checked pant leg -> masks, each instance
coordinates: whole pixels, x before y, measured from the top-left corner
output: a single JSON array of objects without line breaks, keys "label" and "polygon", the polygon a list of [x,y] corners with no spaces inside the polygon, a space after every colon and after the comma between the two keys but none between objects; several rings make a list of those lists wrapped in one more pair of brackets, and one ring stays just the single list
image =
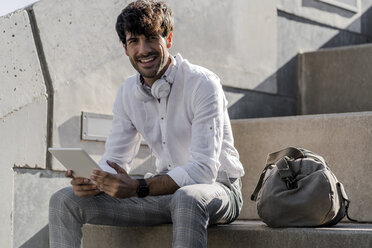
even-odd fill
[{"label": "checked pant leg", "polygon": [[149,196],[145,198],[133,198],[123,199],[113,198],[105,194],[100,194],[94,197],[88,198],[82,198],[75,196],[71,188],[65,188],[55,193],[50,200],[49,217],[50,247],[80,247],[82,235],[81,227],[84,223],[118,226],[141,226],[156,225],[173,222],[173,247],[206,247],[207,243],[207,226],[218,223],[227,223],[232,221],[236,218],[240,211],[241,205],[241,196],[240,187],[232,186],[233,190],[219,183],[213,184],[202,184],[186,186],[181,188],[172,195],[156,196]]},{"label": "checked pant leg", "polygon": [[103,193],[93,197],[87,198],[76,197],[70,186],[57,192],[50,198],[49,213],[49,222],[50,248],[80,247],[82,235],[82,225],[86,223],[95,224],[117,226],[130,226],[157,225],[171,222],[171,217],[169,207],[171,195],[158,196],[154,197],[150,196],[145,198],[134,198],[120,199],[111,197]]},{"label": "checked pant leg", "polygon": [[236,219],[240,211],[242,205],[240,185],[240,179],[230,188],[220,183],[208,184],[199,184],[186,186],[179,189],[173,195],[170,207],[171,208],[173,227],[173,248],[195,247],[202,248],[207,247],[207,226],[219,223],[228,223]]}]

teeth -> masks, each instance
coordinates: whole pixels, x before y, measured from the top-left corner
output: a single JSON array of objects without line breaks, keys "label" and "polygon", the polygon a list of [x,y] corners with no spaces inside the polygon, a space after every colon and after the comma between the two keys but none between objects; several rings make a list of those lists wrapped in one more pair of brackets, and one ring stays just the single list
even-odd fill
[{"label": "teeth", "polygon": [[151,61],[155,59],[154,58],[151,58],[147,59],[143,59],[139,61],[142,63],[146,63]]}]

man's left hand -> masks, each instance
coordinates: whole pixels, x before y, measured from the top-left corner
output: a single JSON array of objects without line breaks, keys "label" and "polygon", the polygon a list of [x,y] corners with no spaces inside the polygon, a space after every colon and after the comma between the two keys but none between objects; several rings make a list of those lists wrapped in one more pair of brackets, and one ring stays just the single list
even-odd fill
[{"label": "man's left hand", "polygon": [[115,170],[119,174],[112,174],[104,171],[94,170],[91,178],[97,185],[97,186],[107,194],[113,197],[122,198],[126,198],[138,195],[136,192],[139,185],[138,181],[130,177],[125,170],[115,163],[108,161],[107,160],[107,164]]}]

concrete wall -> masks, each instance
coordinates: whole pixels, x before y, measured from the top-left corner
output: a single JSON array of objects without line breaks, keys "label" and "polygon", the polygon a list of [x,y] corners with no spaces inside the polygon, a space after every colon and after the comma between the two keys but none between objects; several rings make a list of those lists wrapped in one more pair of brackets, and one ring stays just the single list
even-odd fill
[{"label": "concrete wall", "polygon": [[47,100],[46,91],[37,54],[29,19],[26,11],[20,11],[5,17],[0,17],[0,82],[1,86],[0,95],[0,158],[0,180],[2,184],[0,188],[0,194],[2,197],[0,211],[0,220],[1,224],[0,233],[0,247],[12,247],[12,223],[14,218],[13,205],[13,186],[14,180],[12,167],[45,168]]},{"label": "concrete wall", "polygon": [[274,42],[277,38],[276,21],[276,10],[275,1],[271,0],[262,0],[258,5],[256,1],[237,0],[233,1],[217,0],[205,0],[196,2],[192,1],[174,0],[169,2],[175,13],[175,40],[173,49],[174,53],[179,52],[192,62],[206,67],[218,73],[221,78],[224,85],[242,89],[254,89],[265,92],[276,93],[276,84],[260,85],[264,80],[276,71],[276,43]]},{"label": "concrete wall", "polygon": [[[13,174],[14,180],[13,213],[13,247],[45,248],[49,247],[48,242],[49,238],[48,227],[48,217],[49,199],[53,193],[62,188],[70,185],[70,180],[63,177],[64,173],[58,173],[42,170],[33,170],[15,169]],[[11,246],[3,246],[7,248]]]},{"label": "concrete wall", "polygon": [[299,80],[298,84],[299,92],[299,114],[312,114],[335,113],[347,112],[368,111],[372,110],[371,94],[372,90],[372,66],[371,62],[372,52],[372,45],[362,45],[360,46],[346,47],[342,49],[328,49],[316,52],[305,53],[300,55],[299,64]]}]

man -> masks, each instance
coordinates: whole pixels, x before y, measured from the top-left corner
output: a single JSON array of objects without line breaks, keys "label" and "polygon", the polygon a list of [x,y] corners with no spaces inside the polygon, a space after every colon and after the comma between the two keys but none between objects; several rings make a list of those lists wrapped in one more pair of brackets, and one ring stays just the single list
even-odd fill
[{"label": "man", "polygon": [[[207,69],[192,64],[182,58],[179,54],[174,57],[169,54],[173,39],[173,14],[165,3],[140,0],[130,4],[122,11],[117,20],[116,29],[127,56],[138,74],[130,77],[122,84],[114,104],[112,129],[106,143],[106,150],[100,162],[101,171],[93,171],[91,178],[74,178],[70,170],[65,175],[71,178],[72,187],[63,189],[53,195],[50,201],[50,239],[51,247],[79,247],[82,235],[81,228],[84,223],[120,226],[156,225],[167,223],[173,223],[173,247],[207,247],[207,226],[220,223],[229,223],[236,219],[242,206],[241,185],[240,177],[244,174],[238,153],[234,147],[230,122],[226,107],[227,103],[218,77]],[[142,135],[156,158],[157,175],[146,175],[146,179],[134,179],[128,176],[131,161],[138,151]]]}]

